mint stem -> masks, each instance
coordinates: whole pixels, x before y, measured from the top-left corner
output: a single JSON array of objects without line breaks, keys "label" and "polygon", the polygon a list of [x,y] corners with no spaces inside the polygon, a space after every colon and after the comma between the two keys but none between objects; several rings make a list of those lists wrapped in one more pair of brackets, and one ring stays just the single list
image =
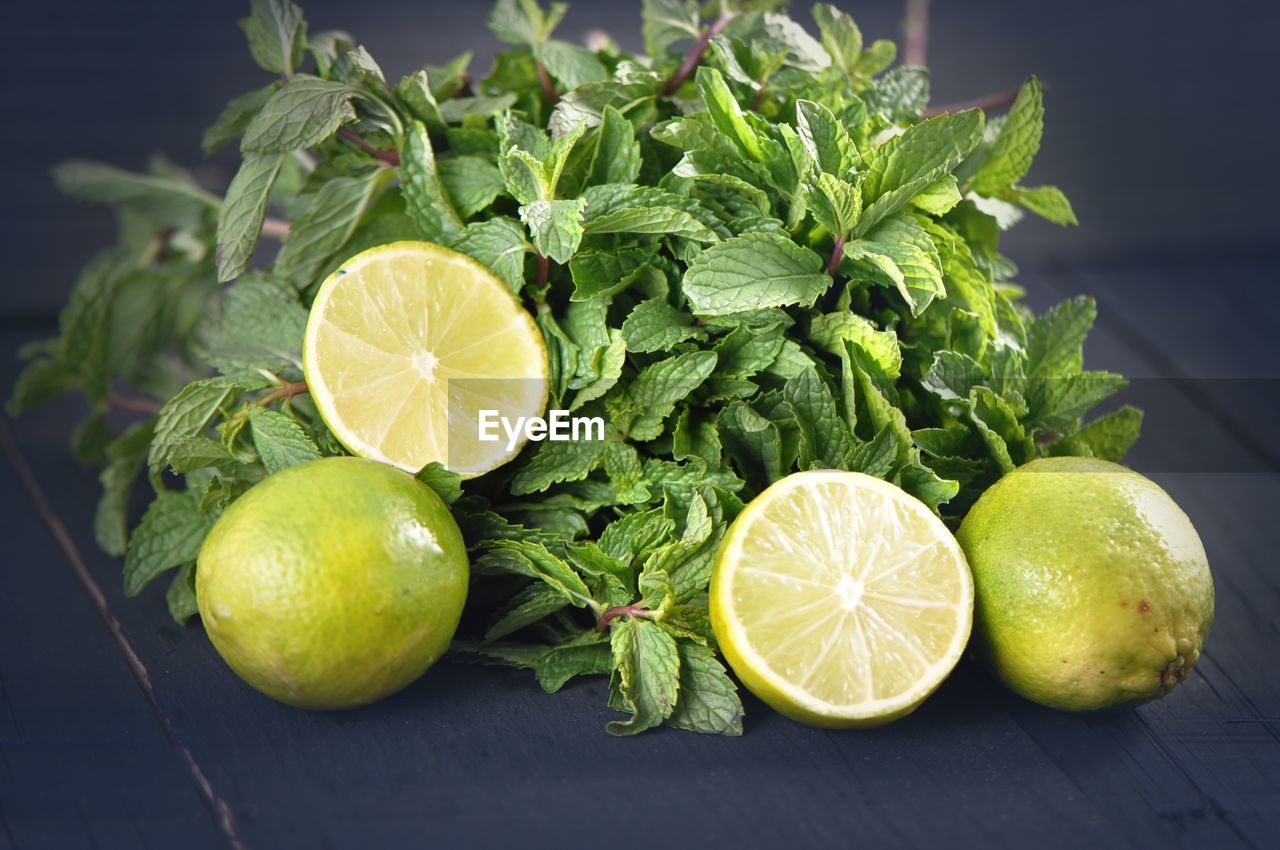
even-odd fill
[{"label": "mint stem", "polygon": [[[1015,87],[1004,91],[992,93],[972,100],[929,107],[924,112],[924,117],[931,117],[942,114],[976,108],[986,111],[1003,108],[1011,105],[1015,100],[1021,87]],[[1043,84],[1043,88],[1048,89],[1047,84]]]},{"label": "mint stem", "polygon": [[298,381],[284,384],[272,392],[258,400],[258,406],[264,406],[278,399],[287,398],[297,395],[309,392],[309,387],[305,381]]},{"label": "mint stem", "polygon": [[663,96],[669,96],[677,92],[699,64],[709,44],[710,40],[720,33],[733,17],[726,13],[720,15],[704,33],[699,37],[674,76],[665,84],[661,92]]},{"label": "mint stem", "polygon": [[645,616],[653,612],[648,609],[636,604],[611,607],[600,614],[596,627],[597,631],[602,632],[606,631],[611,621],[620,616]]},{"label": "mint stem", "polygon": [[109,407],[120,410],[146,414],[157,414],[161,408],[160,404],[149,399],[132,398],[109,395],[106,400]]},{"label": "mint stem", "polygon": [[539,253],[537,255],[537,266],[536,287],[540,289],[547,284],[549,276],[550,259]]},{"label": "mint stem", "polygon": [[390,166],[397,167],[402,163],[399,153],[394,150],[381,150],[374,147],[367,142],[355,131],[347,126],[338,129],[339,136]]},{"label": "mint stem", "polygon": [[268,238],[283,239],[289,234],[291,226],[290,222],[277,218],[269,217],[264,219],[261,232],[261,235]]},{"label": "mint stem", "polygon": [[926,65],[929,27],[929,0],[906,0],[906,8],[904,24],[904,34],[905,38],[903,64],[907,65],[922,66]]},{"label": "mint stem", "polygon": [[556,93],[554,85],[543,63],[539,61],[536,64],[536,71],[543,92],[552,107],[558,102],[560,96]]},{"label": "mint stem", "polygon": [[830,276],[835,277],[843,258],[846,241],[846,236],[841,236],[836,239],[833,249],[831,257],[827,267],[827,272]]}]

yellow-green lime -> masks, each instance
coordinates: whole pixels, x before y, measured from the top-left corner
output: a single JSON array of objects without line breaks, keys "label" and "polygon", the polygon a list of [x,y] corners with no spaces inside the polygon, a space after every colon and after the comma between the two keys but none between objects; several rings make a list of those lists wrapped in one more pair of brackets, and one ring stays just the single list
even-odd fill
[{"label": "yellow-green lime", "polygon": [[1205,550],[1190,520],[1165,491],[1146,477],[1113,463],[1094,459],[1061,457],[1036,460],[1003,477],[976,502],[957,534],[972,567],[976,587],[975,646],[999,677],[1014,691],[1041,704],[1065,710],[1088,711],[1145,702],[1165,695],[1186,678],[1199,656],[1214,616],[1214,591]]},{"label": "yellow-green lime", "polygon": [[757,496],[734,521],[719,549],[711,579],[709,604],[714,632],[727,661],[746,687],[781,713],[814,725],[834,727],[879,725],[909,713],[942,683],[960,658],[971,628],[973,587],[964,556],[951,532],[925,505],[890,483],[856,472],[812,471],[791,474]]},{"label": "yellow-green lime", "polygon": [[359,458],[337,457],[317,460],[273,474],[231,504],[212,529],[199,554],[196,582],[198,606],[207,633],[221,656],[250,685],[280,701],[304,708],[337,709],[368,703],[398,691],[422,675],[447,648],[456,629],[467,593],[469,568],[462,537],[447,508],[431,489],[395,467]]},{"label": "yellow-green lime", "polygon": [[531,315],[490,271],[467,256],[430,243],[401,241],[366,250],[347,261],[322,283],[313,304],[304,338],[305,375],[311,395],[329,429],[353,453],[414,472],[435,461],[466,477],[481,475],[514,458],[525,441],[479,440],[479,411],[490,408],[511,421],[544,414],[548,392],[548,361],[544,340]]}]

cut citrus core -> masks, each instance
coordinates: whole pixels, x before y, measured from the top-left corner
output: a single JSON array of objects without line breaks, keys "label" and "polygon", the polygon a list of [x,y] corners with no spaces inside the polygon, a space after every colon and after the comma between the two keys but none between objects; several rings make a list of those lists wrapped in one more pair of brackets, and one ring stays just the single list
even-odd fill
[{"label": "cut citrus core", "polygon": [[532,317],[493,274],[469,257],[431,243],[404,241],[369,249],[348,260],[323,283],[313,303],[304,339],[305,374],[311,394],[328,428],[352,453],[415,472],[435,460],[466,477],[484,474],[518,454],[523,441],[481,440],[477,415],[482,408],[496,411],[495,419],[540,416],[545,410],[548,387],[548,362],[544,340]]},{"label": "cut citrus core", "polygon": [[968,638],[972,620],[973,584],[963,553],[950,531],[925,505],[890,483],[855,472],[814,471],[789,475],[762,492],[734,521],[719,549],[711,581],[709,603],[714,630],[723,653],[738,677],[753,693],[785,715],[820,726],[868,726],[887,722],[910,712],[938,687],[959,660]]}]

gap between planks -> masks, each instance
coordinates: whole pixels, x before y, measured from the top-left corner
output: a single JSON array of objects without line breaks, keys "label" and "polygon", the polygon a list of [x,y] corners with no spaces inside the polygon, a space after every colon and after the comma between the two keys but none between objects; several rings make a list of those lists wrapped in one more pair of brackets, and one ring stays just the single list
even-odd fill
[{"label": "gap between planks", "polygon": [[142,691],[165,734],[182,759],[197,790],[213,817],[215,824],[234,850],[248,850],[239,835],[235,819],[227,803],[213,788],[208,778],[190,750],[181,740],[172,722],[158,702],[148,671],[111,611],[105,595],[89,570],[64,524],[51,507],[40,485],[19,449],[6,423],[0,417],[0,446],[14,468],[40,516],[68,560],[124,658],[134,679]]}]

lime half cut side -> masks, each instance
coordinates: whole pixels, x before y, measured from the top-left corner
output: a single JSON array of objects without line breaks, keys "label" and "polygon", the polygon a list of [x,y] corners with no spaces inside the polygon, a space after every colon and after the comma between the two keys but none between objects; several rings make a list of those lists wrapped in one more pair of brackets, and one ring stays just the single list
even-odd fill
[{"label": "lime half cut side", "polygon": [[973,583],[964,555],[950,531],[925,505],[890,483],[855,472],[813,471],[789,475],[760,494],[735,520],[719,549],[710,587],[710,609],[715,632],[726,659],[746,686],[769,705],[795,719],[827,727],[879,725],[909,713],[942,683],[960,658],[972,627]]},{"label": "lime half cut side", "polygon": [[468,478],[483,474],[514,458],[524,441],[511,442],[496,423],[486,431],[491,440],[480,440],[479,416],[488,409],[492,423],[544,414],[548,390],[548,362],[544,340],[531,315],[489,270],[464,255],[430,243],[404,241],[369,249],[348,260],[323,283],[312,306],[304,340],[305,374],[313,398],[328,428],[352,453],[414,472],[434,461]]}]

